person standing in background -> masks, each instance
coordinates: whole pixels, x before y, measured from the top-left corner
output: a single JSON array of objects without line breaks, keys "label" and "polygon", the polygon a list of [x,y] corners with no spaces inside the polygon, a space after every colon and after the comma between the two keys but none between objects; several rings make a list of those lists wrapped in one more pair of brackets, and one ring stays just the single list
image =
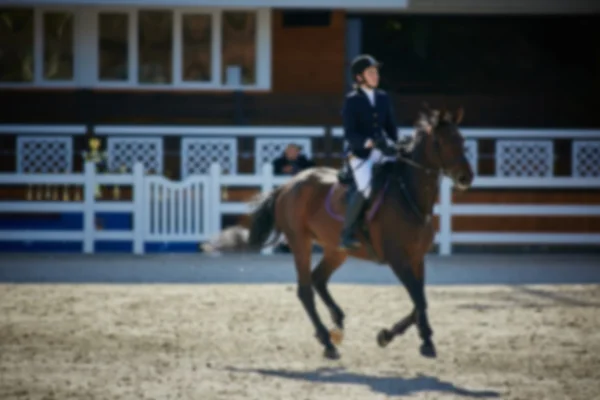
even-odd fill
[{"label": "person standing in background", "polygon": [[308,159],[305,155],[301,154],[301,149],[298,145],[291,143],[286,148],[281,156],[272,161],[275,176],[276,175],[294,175],[301,171],[314,166],[315,164],[313,161]]}]

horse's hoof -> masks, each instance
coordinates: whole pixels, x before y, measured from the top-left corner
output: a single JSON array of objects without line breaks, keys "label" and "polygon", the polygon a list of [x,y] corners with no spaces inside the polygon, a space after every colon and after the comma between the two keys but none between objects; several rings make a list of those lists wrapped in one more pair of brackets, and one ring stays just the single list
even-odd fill
[{"label": "horse's hoof", "polygon": [[341,357],[338,351],[335,347],[331,347],[333,348],[326,348],[324,352],[324,357],[331,360],[337,360],[341,358]]},{"label": "horse's hoof", "polygon": [[331,342],[335,345],[339,345],[343,340],[344,336],[343,331],[338,328],[332,328],[329,333]]},{"label": "horse's hoof", "polygon": [[426,342],[428,343],[423,343],[420,348],[420,351],[421,355],[427,358],[436,358],[437,356],[435,345],[434,346],[433,342]]},{"label": "horse's hoof", "polygon": [[377,338],[377,342],[380,347],[385,347],[390,343],[392,339],[392,335],[390,331],[386,329],[383,329],[378,333]]}]

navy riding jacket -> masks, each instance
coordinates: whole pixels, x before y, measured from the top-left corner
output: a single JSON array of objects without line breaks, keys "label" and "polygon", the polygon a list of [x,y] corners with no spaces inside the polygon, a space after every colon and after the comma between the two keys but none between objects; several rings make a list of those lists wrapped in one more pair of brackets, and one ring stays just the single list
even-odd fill
[{"label": "navy riding jacket", "polygon": [[369,138],[375,141],[379,138],[385,135],[395,143],[398,138],[397,128],[393,113],[391,102],[387,93],[380,89],[375,90],[375,105],[372,106],[366,93],[360,89],[356,89],[348,94],[345,99],[342,112],[344,132],[344,137],[349,146],[349,150],[357,157],[364,159],[369,157],[371,150],[364,147],[365,143]]}]

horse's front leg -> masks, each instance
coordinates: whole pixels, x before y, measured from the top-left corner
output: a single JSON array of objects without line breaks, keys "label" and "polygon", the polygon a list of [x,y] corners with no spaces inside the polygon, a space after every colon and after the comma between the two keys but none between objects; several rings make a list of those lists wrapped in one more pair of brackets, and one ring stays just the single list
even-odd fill
[{"label": "horse's front leg", "polygon": [[436,357],[436,349],[432,339],[433,332],[429,323],[427,309],[427,302],[424,289],[424,263],[422,260],[413,270],[408,263],[401,260],[397,260],[390,264],[393,271],[403,284],[412,300],[415,308],[412,313],[396,324],[388,331],[384,330],[378,334],[378,342],[382,345],[387,344],[385,339],[389,339],[388,342],[395,336],[404,332],[412,323],[416,323],[422,342],[420,349],[421,354],[426,357],[432,358]]}]

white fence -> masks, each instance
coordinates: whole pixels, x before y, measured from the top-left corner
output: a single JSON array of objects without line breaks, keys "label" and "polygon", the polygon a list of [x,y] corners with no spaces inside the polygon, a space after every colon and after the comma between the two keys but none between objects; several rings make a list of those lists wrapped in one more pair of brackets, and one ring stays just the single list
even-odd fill
[{"label": "white fence", "polygon": [[[271,164],[264,164],[261,174],[243,174],[229,175],[221,174],[221,167],[216,163],[211,165],[209,175],[192,175],[181,182],[174,182],[157,175],[145,175],[142,164],[136,163],[131,174],[96,174],[93,164],[87,162],[83,174],[0,174],[0,185],[74,185],[83,187],[83,201],[0,201],[0,213],[17,213],[80,212],[84,214],[82,231],[40,231],[24,230],[0,231],[0,241],[82,241],[83,253],[94,253],[96,240],[121,240],[132,241],[134,254],[144,254],[146,242],[203,242],[221,230],[221,217],[225,214],[246,214],[249,210],[247,203],[222,201],[221,194],[222,187],[257,187],[264,193],[285,182],[288,177],[274,177]],[[439,254],[450,255],[454,244],[505,244],[509,243],[591,245],[600,245],[600,233],[536,233],[452,232],[452,217],[464,215],[475,216],[497,216],[512,215],[535,216],[600,216],[600,205],[550,205],[528,204],[511,205],[483,204],[452,204],[452,183],[447,179],[442,179],[440,203],[435,206],[435,214],[440,216],[440,228],[435,240],[439,247]],[[532,178],[476,177],[473,188],[511,188],[600,189],[600,179],[594,177],[584,178],[574,177],[564,178],[554,177]],[[130,231],[97,230],[95,220],[97,212],[132,212],[134,228]],[[131,201],[99,201],[94,198],[96,185],[131,185],[133,195]]]},{"label": "white fence", "polygon": [[[212,163],[218,163],[226,174],[239,174],[238,159],[250,158],[254,160],[254,173],[259,175],[261,166],[279,156],[289,143],[298,144],[309,158],[325,156],[312,148],[318,139],[325,137],[326,128],[312,126],[284,127],[247,126],[243,127],[201,126],[120,126],[97,125],[92,129],[102,139],[109,171],[118,171],[124,168],[129,172],[136,161],[144,162],[145,170],[162,175],[167,153],[164,147],[165,138],[174,136],[181,138],[177,154],[180,164],[180,174],[182,178],[199,174],[208,174]],[[561,157],[570,159],[569,174],[574,177],[600,177],[600,130],[576,129],[484,129],[464,128],[466,156],[478,176],[480,158],[494,158],[493,172],[487,171],[497,177],[547,177],[555,175],[556,162]],[[81,160],[73,142],[75,137],[86,132],[86,126],[69,125],[61,126],[7,125],[0,124],[0,135],[17,135],[16,162],[16,172],[35,173],[71,173],[74,159],[77,165]],[[331,131],[334,141],[339,144],[344,130],[336,126]],[[400,127],[399,132],[404,135],[410,134],[414,128]],[[569,157],[558,149],[570,146],[571,150]],[[485,142],[494,145],[483,152]],[[565,162],[560,165],[564,172]]]}]

